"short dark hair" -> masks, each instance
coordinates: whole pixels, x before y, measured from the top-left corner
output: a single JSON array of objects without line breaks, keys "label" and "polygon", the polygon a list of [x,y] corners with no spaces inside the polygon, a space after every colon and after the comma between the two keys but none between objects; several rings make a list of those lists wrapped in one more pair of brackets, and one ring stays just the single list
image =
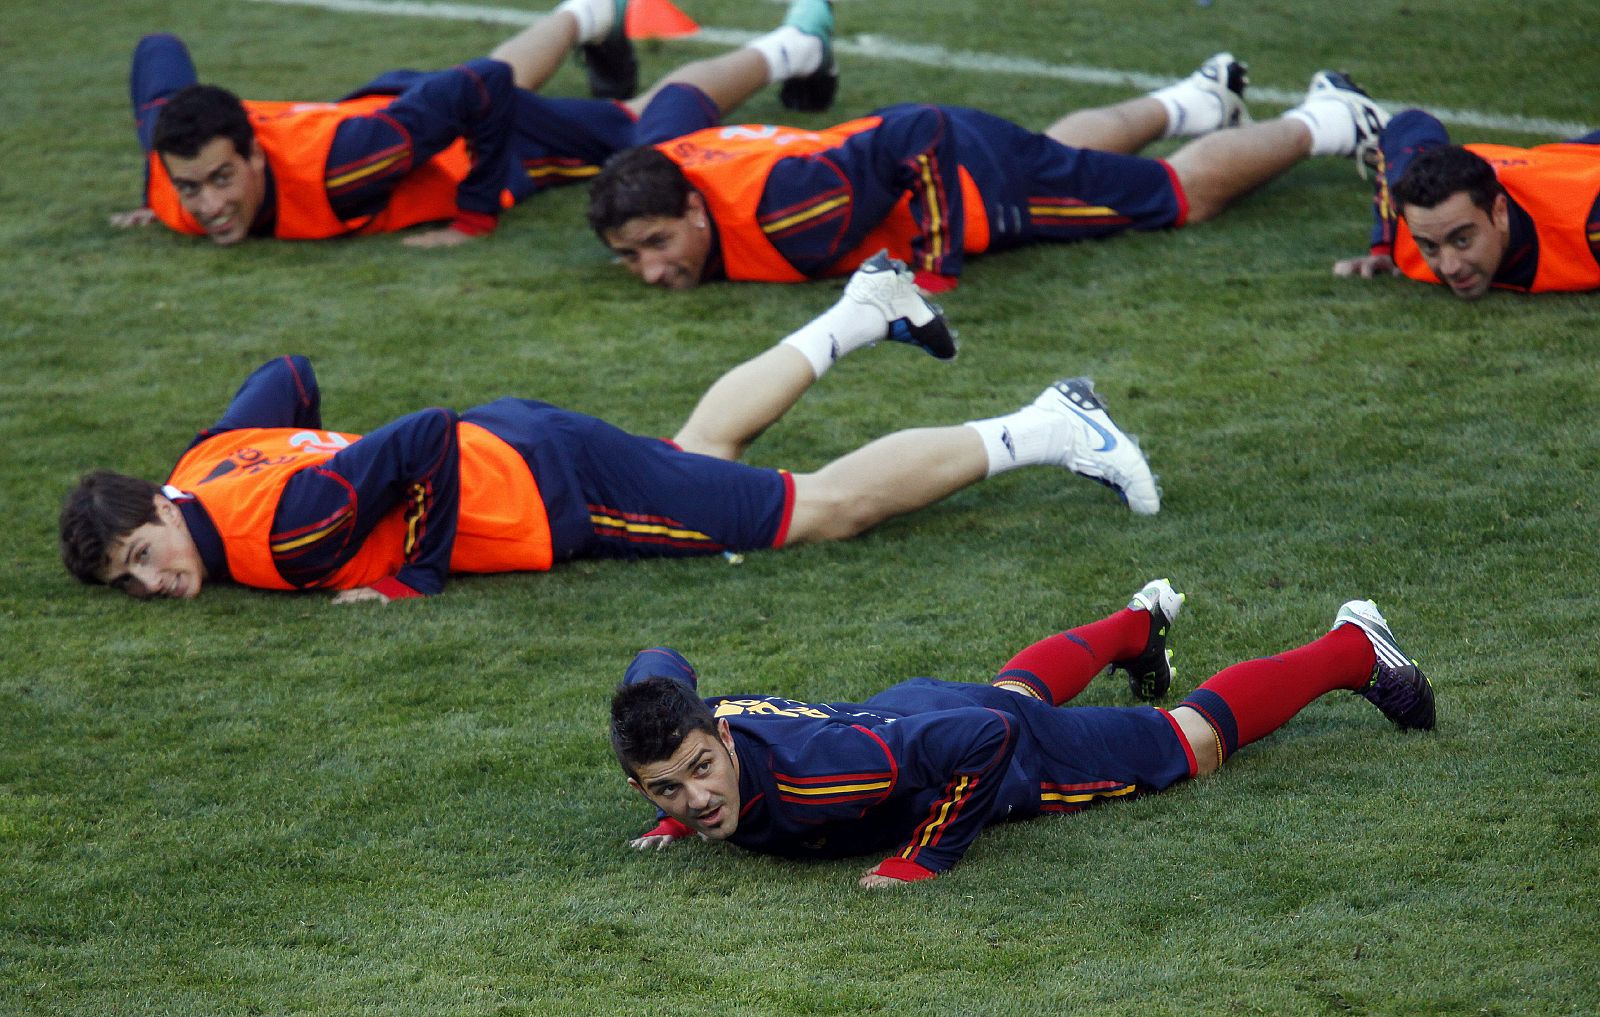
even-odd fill
[{"label": "short dark hair", "polygon": [[1495,200],[1503,190],[1492,165],[1480,156],[1460,146],[1450,145],[1427,149],[1415,156],[1390,191],[1396,209],[1402,212],[1406,204],[1431,209],[1458,193],[1466,192],[1474,205],[1486,212],[1492,211]]},{"label": "short dark hair", "polygon": [[630,777],[636,777],[635,764],[655,762],[669,758],[693,731],[716,732],[716,720],[711,708],[684,681],[665,675],[657,675],[616,688],[611,705],[610,741],[618,761]]},{"label": "short dark hair", "polygon": [[83,583],[100,584],[99,572],[105,564],[110,545],[144,524],[157,522],[155,496],[161,493],[160,487],[149,481],[109,471],[95,471],[83,476],[65,500],[59,519],[61,555],[68,571]]},{"label": "short dark hair", "polygon": [[637,218],[650,217],[681,217],[687,213],[689,195],[695,191],[679,166],[655,147],[645,146],[622,151],[611,157],[591,185],[587,215],[590,226],[603,242],[607,233]]},{"label": "short dark hair", "polygon": [[248,156],[256,135],[241,100],[232,92],[214,85],[192,84],[173,94],[159,112],[152,138],[152,148],[160,154],[192,159],[209,142],[220,136],[229,138],[240,156]]}]

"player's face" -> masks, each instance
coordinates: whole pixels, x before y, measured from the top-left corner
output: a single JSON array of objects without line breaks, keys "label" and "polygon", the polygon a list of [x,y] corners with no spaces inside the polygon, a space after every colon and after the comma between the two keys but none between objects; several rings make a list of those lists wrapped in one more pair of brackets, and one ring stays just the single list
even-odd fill
[{"label": "player's face", "polygon": [[1487,292],[1509,245],[1509,219],[1505,195],[1499,195],[1488,212],[1473,203],[1466,192],[1458,192],[1432,208],[1406,205],[1403,210],[1405,220],[1427,265],[1461,299],[1476,300]]},{"label": "player's face", "polygon": [[650,285],[679,290],[693,288],[702,281],[713,240],[713,231],[699,194],[691,194],[687,212],[681,217],[652,216],[633,219],[604,234],[605,242],[629,271]]},{"label": "player's face", "polygon": [[164,497],[156,495],[157,520],[140,526],[111,544],[98,578],[107,585],[140,599],[159,598],[191,599],[199,594],[206,575],[199,553],[176,506]]},{"label": "player's face", "polygon": [[233,245],[245,239],[265,199],[267,185],[264,154],[253,140],[248,154],[240,154],[230,138],[219,136],[209,140],[193,158],[163,153],[163,161],[184,209],[194,216],[211,240],[220,245]]},{"label": "player's face", "polygon": [[666,814],[708,839],[720,840],[731,836],[737,828],[740,808],[739,767],[727,721],[718,721],[716,734],[697,730],[691,733],[669,759],[634,766],[635,775],[629,782]]}]

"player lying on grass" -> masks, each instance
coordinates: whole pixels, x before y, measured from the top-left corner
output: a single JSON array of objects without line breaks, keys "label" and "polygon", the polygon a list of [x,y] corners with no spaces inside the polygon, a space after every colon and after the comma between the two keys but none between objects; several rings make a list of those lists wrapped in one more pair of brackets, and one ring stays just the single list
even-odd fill
[{"label": "player lying on grass", "polygon": [[[880,247],[911,264],[926,291],[953,287],[966,256],[1044,241],[1076,241],[1134,229],[1153,230],[1206,221],[1239,198],[1313,155],[1357,156],[1369,149],[1386,116],[1344,74],[1316,73],[1303,103],[1273,121],[1245,126],[1245,67],[1226,53],[1215,55],[1185,80],[1142,97],[1067,115],[1040,135],[978,110],[928,105],[897,105],[837,127],[814,131],[754,124],[705,130],[614,156],[592,186],[588,215],[593,230],[633,274],[651,284],[679,290],[717,279],[787,282],[848,273]],[[1158,137],[1200,136],[1164,160],[1133,155]]]},{"label": "player lying on grass", "polygon": [[452,245],[494,230],[502,209],[550,186],[589,178],[613,152],[703,128],[771,81],[801,84],[831,69],[832,14],[828,0],[797,0],[784,26],[731,53],[679,67],[637,100],[545,99],[536,93],[575,46],[585,51],[592,89],[619,98],[633,95],[638,70],[623,29],[626,0],[569,0],[484,58],[438,72],[396,71],[383,75],[336,103],[242,102],[225,89],[198,85],[196,71],[182,42],[170,35],[147,36],[135,48],[130,85],[140,141],[148,157],[144,208],[112,217],[113,226],[137,226],[158,220],[178,232],[209,236],[216,244],[231,245],[250,237],[309,239],[391,231],[426,222],[449,221],[450,225],[406,238],[414,246]]},{"label": "player lying on grass", "polygon": [[919,295],[906,268],[880,257],[858,271],[835,306],[772,348],[725,374],[708,390],[672,442],[633,436],[592,417],[532,401],[506,398],[459,414],[439,407],[412,413],[362,437],[323,430],[316,379],[304,357],[282,357],[261,367],[246,381],[219,422],[198,435],[162,487],[115,473],[90,473],[69,496],[61,514],[61,552],[71,574],[141,597],[194,598],[208,582],[226,581],[266,589],[338,589],[337,603],[440,593],[448,573],[542,570],[569,558],[700,555],[854,537],[884,520],[923,507],[996,473],[1027,465],[1057,465],[1114,487],[1138,514],[1159,511],[1159,492],[1141,451],[1110,419],[1086,378],[1059,382],[1018,412],[965,424],[897,431],[808,474],[737,463],[750,443],[781,417],[838,357],[885,339],[911,342],[946,360],[957,351],[939,310]]},{"label": "player lying on grass", "polygon": [[1403,729],[1434,727],[1434,692],[1424,674],[1402,653],[1382,616],[1371,601],[1349,601],[1339,609],[1331,632],[1300,648],[1232,666],[1214,675],[1171,711],[1150,707],[1062,707],[1109,665],[1125,670],[1136,695],[1157,699],[1173,679],[1166,638],[1185,598],[1159,579],[1137,592],[1124,611],[1032,644],[1007,663],[989,685],[911,678],[860,703],[808,703],[764,695],[699,696],[695,671],[680,654],[661,647],[638,654],[612,701],[610,740],[629,782],[664,814],[655,828],[631,842],[635,848],[662,847],[691,834],[765,853],[812,859],[889,852],[859,879],[862,887],[879,888],[929,878],[956,865],[980,831],[991,824],[1083,809],[1093,803],[1163,790],[1181,781],[1212,773],[1240,748],[1267,735],[1323,694],[1346,688],[1367,698]]},{"label": "player lying on grass", "polygon": [[1445,127],[1434,117],[1418,109],[1397,114],[1381,134],[1374,227],[1369,255],[1337,261],[1333,271],[1342,276],[1404,275],[1423,282],[1446,284],[1460,299],[1477,300],[1492,287],[1525,292],[1594,290],[1600,287],[1600,130],[1569,142],[1526,148],[1487,144],[1451,145]]}]

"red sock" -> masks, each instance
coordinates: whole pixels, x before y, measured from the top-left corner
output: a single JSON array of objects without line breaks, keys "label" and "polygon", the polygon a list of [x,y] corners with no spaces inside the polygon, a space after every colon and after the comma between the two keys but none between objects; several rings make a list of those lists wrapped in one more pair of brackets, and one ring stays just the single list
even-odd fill
[{"label": "red sock", "polygon": [[1134,657],[1143,651],[1149,638],[1150,616],[1149,611],[1124,609],[1104,619],[1044,639],[1019,652],[1003,667],[992,684],[1033,696],[1053,705],[1061,705],[1079,694],[1095,676],[1112,662]]},{"label": "red sock", "polygon": [[1237,749],[1276,730],[1317,697],[1337,689],[1359,690],[1368,684],[1375,664],[1375,653],[1367,636],[1355,625],[1342,625],[1310,644],[1274,656],[1235,664],[1212,676],[1181,704],[1199,710],[1218,735],[1223,760]]}]

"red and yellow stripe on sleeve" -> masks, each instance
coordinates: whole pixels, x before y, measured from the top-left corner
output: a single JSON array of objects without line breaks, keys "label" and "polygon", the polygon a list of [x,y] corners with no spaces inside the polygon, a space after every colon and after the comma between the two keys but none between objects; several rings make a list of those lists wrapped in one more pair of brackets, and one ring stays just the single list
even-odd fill
[{"label": "red and yellow stripe on sleeve", "polygon": [[775,772],[773,775],[782,801],[793,804],[830,804],[882,798],[893,788],[894,779],[891,771],[838,774],[802,777]]},{"label": "red and yellow stripe on sleeve", "polygon": [[949,251],[949,199],[944,189],[937,162],[931,155],[924,153],[917,156],[914,162],[914,199],[920,198],[924,211],[923,233],[926,245],[919,258],[918,268],[935,273]]},{"label": "red and yellow stripe on sleeve", "polygon": [[848,215],[852,198],[848,185],[842,185],[836,188],[811,196],[802,202],[768,213],[760,218],[759,225],[764,234],[775,240]]},{"label": "red and yellow stripe on sleeve", "polygon": [[526,175],[539,186],[548,186],[590,178],[598,174],[601,167],[578,158],[553,156],[527,160],[523,164]]},{"label": "red and yellow stripe on sleeve", "polygon": [[335,197],[387,176],[399,176],[409,172],[412,167],[411,149],[409,144],[399,144],[368,155],[357,161],[329,169],[325,178],[325,185],[330,198]]},{"label": "red and yellow stripe on sleeve", "polygon": [[980,783],[980,777],[960,773],[947,785],[943,794],[933,804],[927,816],[914,830],[906,847],[898,853],[898,857],[914,862],[923,850],[937,845],[947,830],[955,824]]}]

